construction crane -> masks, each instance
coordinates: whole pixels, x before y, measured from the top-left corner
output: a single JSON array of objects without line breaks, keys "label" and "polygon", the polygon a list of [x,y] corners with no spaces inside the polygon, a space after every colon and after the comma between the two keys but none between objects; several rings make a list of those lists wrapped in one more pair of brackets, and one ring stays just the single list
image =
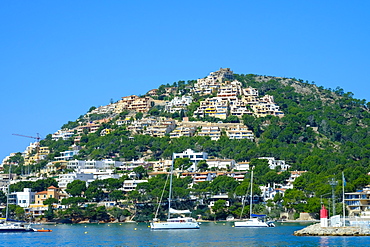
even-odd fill
[{"label": "construction crane", "polygon": [[37,137],[24,135],[18,134],[11,134],[14,135],[28,138],[32,138],[37,140],[36,145],[36,157],[38,157],[39,151],[40,140],[41,138],[39,134],[40,133],[37,133]]},{"label": "construction crane", "polygon": [[38,143],[40,141],[41,137],[40,138],[39,133],[37,133],[37,137],[29,136],[18,134],[11,134],[13,135],[25,137],[30,138],[36,139]]}]

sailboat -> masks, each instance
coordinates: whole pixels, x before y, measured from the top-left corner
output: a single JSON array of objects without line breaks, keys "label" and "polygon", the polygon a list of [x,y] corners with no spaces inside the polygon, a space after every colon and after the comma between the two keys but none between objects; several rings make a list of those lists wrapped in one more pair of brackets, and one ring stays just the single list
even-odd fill
[{"label": "sailboat", "polygon": [[38,231],[35,229],[31,228],[31,225],[29,224],[25,224],[22,222],[18,222],[10,221],[8,220],[9,210],[9,197],[10,191],[9,186],[10,188],[11,171],[11,167],[10,165],[9,172],[9,182],[7,192],[7,196],[6,213],[5,218],[1,218],[0,221],[0,233],[3,232],[29,232]]},{"label": "sailboat", "polygon": [[[238,221],[234,223],[234,226],[237,227],[274,227],[275,225],[271,222],[272,223],[267,223],[263,221],[260,220],[261,217],[265,217],[267,215],[260,215],[252,214],[253,198],[253,171],[252,169],[251,176],[251,181],[250,186],[251,184],[250,197],[250,218],[242,221]],[[244,202],[242,211],[243,213],[244,206]]]},{"label": "sailboat", "polygon": [[170,174],[170,185],[169,189],[168,208],[168,216],[167,221],[159,221],[157,218],[158,211],[161,204],[162,197],[166,186],[167,184],[167,179],[162,193],[161,199],[156,212],[155,217],[151,223],[150,224],[151,229],[155,230],[172,229],[198,229],[200,228],[199,224],[194,218],[190,217],[183,217],[171,218],[171,214],[188,214],[192,213],[188,210],[178,210],[171,208],[172,187],[172,183],[173,169],[174,161],[172,158],[172,162]]}]

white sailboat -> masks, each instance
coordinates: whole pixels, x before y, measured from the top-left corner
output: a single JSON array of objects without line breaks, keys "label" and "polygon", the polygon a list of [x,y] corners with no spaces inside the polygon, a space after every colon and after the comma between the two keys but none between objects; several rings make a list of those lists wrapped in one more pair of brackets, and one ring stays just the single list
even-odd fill
[{"label": "white sailboat", "polygon": [[[242,221],[236,221],[234,224],[235,227],[273,227],[276,226],[272,223],[267,223],[261,220],[260,221],[260,217],[264,217],[266,215],[260,215],[252,214],[253,198],[253,171],[252,169],[251,176],[251,181],[250,186],[251,184],[250,197],[250,218]],[[243,202],[243,207],[242,212],[244,208],[244,204]]]},{"label": "white sailboat", "polygon": [[[192,213],[188,210],[176,210],[172,208],[171,208],[172,186],[172,180],[174,160],[172,158],[172,162],[170,176],[170,183],[168,203],[168,216],[167,221],[159,221],[157,218],[158,210],[161,204],[162,203],[159,203],[157,211],[155,217],[151,223],[150,224],[151,229],[156,230],[156,229],[160,230],[167,229],[198,229],[200,228],[199,224],[194,218],[190,217],[183,217],[171,218],[171,214],[188,214]],[[164,187],[166,187],[167,181],[166,182]],[[163,190],[162,195],[163,197],[163,194],[164,190]]]},{"label": "white sailboat", "polygon": [[8,220],[9,214],[9,195],[10,191],[9,186],[10,188],[11,172],[11,167],[10,165],[9,172],[9,182],[7,192],[7,196],[6,213],[5,218],[1,218],[0,221],[0,233],[3,232],[27,232],[38,231],[34,229],[32,229],[30,224],[26,224],[22,222],[18,222],[10,221]]}]

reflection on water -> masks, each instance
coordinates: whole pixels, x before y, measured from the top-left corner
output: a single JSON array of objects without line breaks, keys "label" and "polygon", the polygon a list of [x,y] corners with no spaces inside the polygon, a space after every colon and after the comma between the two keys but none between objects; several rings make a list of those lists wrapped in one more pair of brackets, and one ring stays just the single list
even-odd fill
[{"label": "reflection on water", "polygon": [[319,237],[320,239],[319,244],[320,242],[320,247],[325,247],[329,246],[329,240],[327,236],[323,236]]}]

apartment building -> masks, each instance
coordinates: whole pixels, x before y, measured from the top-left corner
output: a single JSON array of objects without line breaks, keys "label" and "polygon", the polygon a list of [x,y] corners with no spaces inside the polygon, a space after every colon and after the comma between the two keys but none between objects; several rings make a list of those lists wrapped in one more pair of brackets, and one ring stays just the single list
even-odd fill
[{"label": "apartment building", "polygon": [[226,131],[226,133],[229,139],[245,139],[254,140],[254,136],[253,132],[243,125],[235,125],[237,126],[232,126],[227,128]]},{"label": "apartment building", "polygon": [[205,100],[200,102],[200,105],[197,110],[193,112],[193,117],[206,117],[204,116],[214,117],[222,119],[226,119],[229,109],[229,105],[228,101],[218,97],[213,97],[215,98],[208,98]]},{"label": "apartment building", "polygon": [[127,125],[127,130],[128,130],[135,134],[142,134],[148,127],[153,126],[158,124],[158,120],[156,118],[152,117],[148,118],[144,118],[139,120],[136,120],[133,122],[128,126]]},{"label": "apartment building", "polygon": [[43,205],[43,202],[48,199],[50,198],[54,198],[58,200],[59,201],[61,201],[62,198],[66,196],[65,195],[61,193],[61,189],[53,186],[49,186],[46,191],[37,192],[35,195],[35,204],[39,205]]},{"label": "apartment building", "polygon": [[150,126],[147,127],[146,130],[144,130],[143,134],[152,135],[150,136],[157,137],[163,137],[175,129],[176,125],[175,121],[171,119],[163,119],[163,120],[154,125]]},{"label": "apartment building", "polygon": [[74,135],[74,130],[58,130],[58,131],[52,134],[52,140],[56,141],[60,139],[66,140],[70,138]]},{"label": "apartment building", "polygon": [[68,184],[76,180],[79,180],[87,182],[87,181],[95,179],[94,178],[94,174],[88,173],[81,173],[73,172],[75,173],[61,174],[60,174],[56,180],[58,183],[59,189],[60,187],[63,191],[64,190],[66,189]]},{"label": "apartment building", "polygon": [[115,161],[110,159],[107,159],[103,160],[69,160],[66,164],[66,165],[68,169],[72,169],[76,171],[80,171],[84,169],[104,170],[117,168],[123,165],[123,163],[119,161]]},{"label": "apartment building", "polygon": [[97,108],[93,110],[88,113],[87,114],[87,115],[94,114],[105,114],[114,112],[116,108],[117,104],[115,103],[111,103],[111,104],[103,106],[97,107]]},{"label": "apartment building", "polygon": [[186,107],[192,103],[192,96],[184,96],[180,97],[176,97],[172,100],[170,102],[166,102],[165,109],[166,112],[175,113],[186,109]]},{"label": "apartment building", "polygon": [[160,160],[158,161],[148,161],[149,165],[150,166],[151,166],[154,172],[158,172],[169,171],[171,167],[172,163],[172,160]]},{"label": "apartment building", "polygon": [[194,136],[196,129],[196,127],[178,126],[170,133],[170,138],[178,138],[184,136],[188,137],[193,136]]},{"label": "apartment building", "polygon": [[296,178],[297,178],[307,171],[290,171],[291,175],[290,176],[286,181],[286,186],[283,187],[286,188],[291,188],[291,189],[293,188],[293,184]]},{"label": "apartment building", "polygon": [[249,87],[242,89],[242,94],[247,97],[250,96],[257,98],[259,95],[258,90],[254,88],[250,87]]},{"label": "apartment building", "polygon": [[221,68],[220,70],[215,72],[211,72],[206,78],[198,79],[196,84],[194,86],[193,92],[196,94],[212,94],[213,92],[217,92],[221,85],[224,79],[230,81],[234,79],[233,72],[229,68],[225,68],[225,69]]},{"label": "apartment building", "polygon": [[215,168],[217,170],[223,170],[234,169],[236,163],[235,160],[231,159],[207,159],[206,161],[209,169]]},{"label": "apartment building", "polygon": [[193,179],[193,183],[205,182],[206,181],[212,181],[216,176],[217,178],[217,172],[186,172],[181,174],[180,178],[190,177]]},{"label": "apartment building", "polygon": [[91,122],[85,125],[79,126],[75,128],[76,132],[77,135],[81,135],[85,133],[94,133],[98,130],[101,125],[101,124],[93,122]]},{"label": "apartment building", "polygon": [[28,188],[24,188],[22,192],[18,192],[10,193],[9,198],[9,204],[14,204],[24,208],[27,207],[35,202],[35,196],[36,192],[32,192],[32,189]]},{"label": "apartment building", "polygon": [[208,157],[208,153],[204,152],[194,152],[193,150],[189,149],[188,149],[181,153],[173,153],[173,157],[174,161],[176,158],[189,158],[190,160],[193,164],[188,170],[190,171],[194,171],[197,170],[197,163],[202,160],[206,160]]},{"label": "apartment building", "polygon": [[129,192],[135,190],[138,184],[148,182],[148,180],[137,180],[133,179],[135,180],[125,180],[123,183],[122,190],[126,192]]},{"label": "apartment building", "polygon": [[212,171],[208,171],[206,172],[190,172],[182,173],[180,177],[181,178],[190,177],[193,179],[193,183],[196,183],[208,181],[213,181],[216,177],[221,176],[227,176],[233,178],[237,181],[243,181],[245,176],[246,172],[228,172]]},{"label": "apartment building", "polygon": [[239,162],[235,164],[234,170],[241,171],[245,171],[250,170],[250,162],[243,161],[245,162]]},{"label": "apartment building", "polygon": [[199,136],[208,136],[212,139],[210,140],[218,140],[221,136],[221,129],[217,126],[202,126],[201,131],[200,131],[196,134]]},{"label": "apartment building", "polygon": [[370,218],[370,187],[368,186],[364,188],[363,189],[356,192],[345,193],[344,197],[345,197],[344,201],[349,212],[349,216],[351,217],[355,217]]},{"label": "apartment building", "polygon": [[153,90],[149,90],[146,94],[150,96],[156,96],[158,93],[158,89],[151,89]]},{"label": "apartment building", "polygon": [[131,95],[131,96],[122,97],[121,100],[116,103],[115,112],[118,113],[122,112],[125,110],[130,110],[138,112],[142,112],[144,113],[148,112],[151,107],[153,100],[152,98],[147,96],[143,97],[140,97],[135,95]]},{"label": "apartment building", "polygon": [[226,98],[232,97],[236,97],[242,94],[241,85],[241,83],[237,81],[234,81],[230,83],[225,84],[227,83],[221,85],[218,90],[217,97]]},{"label": "apartment building", "polygon": [[48,206],[47,205],[43,205],[43,202],[49,198],[54,198],[58,200],[58,202],[59,202],[64,198],[68,195],[62,193],[60,189],[53,186],[49,186],[46,191],[38,192],[35,195],[35,203],[29,205],[29,207],[25,209],[26,214],[31,214],[35,217],[43,215],[48,208]]},{"label": "apartment building", "polygon": [[62,152],[59,153],[62,155],[54,158],[57,162],[58,161],[62,160],[67,161],[73,159],[73,157],[79,153],[79,150],[77,149],[75,150],[69,150]]},{"label": "apartment building", "polygon": [[251,105],[252,110],[253,109],[255,117],[264,117],[268,115],[279,116],[277,117],[282,117],[285,115],[284,114],[280,109],[278,105],[274,103],[274,101],[273,96],[267,95],[266,95],[262,97],[257,104],[253,105]]},{"label": "apartment building", "polygon": [[118,126],[123,125],[127,125],[131,124],[132,120],[131,117],[127,117],[124,119],[120,119],[116,120],[116,123]]}]

